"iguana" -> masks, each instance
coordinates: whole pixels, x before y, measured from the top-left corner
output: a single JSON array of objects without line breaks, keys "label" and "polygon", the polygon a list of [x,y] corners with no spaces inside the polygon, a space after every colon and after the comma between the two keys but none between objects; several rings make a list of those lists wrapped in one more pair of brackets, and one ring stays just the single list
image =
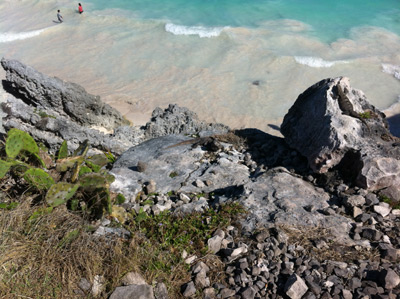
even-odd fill
[{"label": "iguana", "polygon": [[346,94],[347,93],[347,89],[343,89],[340,83],[338,85],[337,83],[338,96],[338,100],[339,106],[342,111],[343,114],[359,119],[362,123],[363,122],[367,127],[369,131],[370,129],[367,123],[358,113],[354,111],[353,106],[351,102]]},{"label": "iguana", "polygon": [[203,146],[207,148],[207,150],[214,151],[216,151],[222,148],[222,146],[217,139],[218,134],[213,136],[207,137],[200,137],[189,140],[183,141],[165,148],[163,150],[179,146],[184,145],[192,144],[192,147]]}]

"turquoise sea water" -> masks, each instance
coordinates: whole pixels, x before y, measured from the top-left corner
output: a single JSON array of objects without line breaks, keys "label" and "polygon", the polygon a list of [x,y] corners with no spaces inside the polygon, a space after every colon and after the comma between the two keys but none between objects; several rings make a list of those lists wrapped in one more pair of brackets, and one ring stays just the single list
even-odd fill
[{"label": "turquoise sea water", "polygon": [[[348,76],[353,87],[364,91],[370,102],[390,115],[400,112],[400,2],[396,0],[335,0],[94,0],[0,0],[0,54],[5,57],[17,59],[47,74],[80,84],[89,92],[100,96],[106,102],[118,109],[135,124],[143,124],[149,119],[153,109],[175,103],[187,107],[198,114],[200,119],[227,124],[233,128],[254,127],[273,133],[270,125],[279,126],[285,114],[301,92],[325,77]],[[56,13],[59,8],[64,18],[63,24],[57,23]],[[83,15],[77,14],[78,2],[82,3],[84,11]]]},{"label": "turquoise sea water", "polygon": [[94,9],[117,8],[132,11],[139,17],[145,19],[161,19],[180,25],[190,26],[221,27],[227,26],[236,27],[256,27],[266,21],[272,20],[289,19],[300,21],[310,26],[308,33],[315,36],[324,41],[331,42],[339,38],[347,38],[353,27],[366,26],[375,26],[384,28],[400,35],[400,9],[398,0],[386,0],[382,1],[370,0],[117,0],[113,1],[105,0],[90,1]]}]

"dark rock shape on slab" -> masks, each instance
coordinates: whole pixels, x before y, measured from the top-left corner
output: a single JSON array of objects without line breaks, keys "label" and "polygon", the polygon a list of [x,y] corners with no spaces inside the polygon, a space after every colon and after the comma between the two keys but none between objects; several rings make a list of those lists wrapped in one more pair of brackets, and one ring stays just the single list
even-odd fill
[{"label": "dark rock shape on slab", "polygon": [[359,187],[373,191],[393,186],[400,186],[400,146],[399,139],[391,135],[388,126],[385,115],[368,102],[366,97],[362,92],[351,87],[348,78],[340,77],[333,79],[323,80],[312,86],[299,96],[284,118],[281,129],[287,143],[292,147],[296,149],[307,158],[310,166],[316,173],[324,173],[335,167],[339,169],[344,177],[350,182],[355,182]]},{"label": "dark rock shape on slab", "polygon": [[6,85],[23,100],[28,104],[41,109],[51,109],[63,116],[68,117],[82,125],[86,126],[95,125],[110,129],[123,125],[129,124],[117,110],[106,104],[101,101],[99,96],[95,96],[87,93],[84,88],[76,84],[67,82],[55,77],[50,77],[37,71],[33,68],[25,65],[18,61],[6,59],[2,58],[1,63],[6,73]]}]

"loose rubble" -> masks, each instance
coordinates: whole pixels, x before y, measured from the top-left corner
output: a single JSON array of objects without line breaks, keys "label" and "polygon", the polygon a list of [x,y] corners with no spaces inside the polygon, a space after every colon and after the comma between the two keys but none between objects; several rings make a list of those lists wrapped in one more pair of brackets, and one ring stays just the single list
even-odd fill
[{"label": "loose rubble", "polygon": [[[298,101],[314,108],[316,100],[328,102],[329,117],[318,123],[318,113],[311,113],[321,130],[314,136],[303,128],[309,126],[311,120],[299,119],[299,102],[293,106],[282,126],[285,139],[270,135],[255,129],[245,129],[232,132],[222,125],[211,125],[198,121],[196,114],[172,104],[166,110],[156,109],[150,122],[144,128],[117,127],[111,135],[93,135],[96,139],[107,138],[96,145],[102,150],[107,144],[120,154],[111,171],[117,179],[110,185],[111,191],[123,193],[127,201],[120,205],[125,211],[153,215],[168,211],[176,215],[185,215],[212,207],[216,209],[225,203],[238,202],[249,211],[241,220],[223,230],[219,229],[204,243],[208,245],[208,253],[206,257],[182,253],[182,258],[190,267],[191,278],[182,285],[182,297],[190,298],[400,298],[400,267],[399,263],[400,233],[400,211],[397,203],[398,185],[398,140],[387,131],[384,115],[368,103],[364,95],[351,89],[347,80],[337,78],[322,81],[301,95]],[[6,129],[14,126],[29,129],[49,144],[58,144],[61,139],[75,139],[60,129],[49,138],[47,129],[54,123],[59,127],[75,123],[60,112],[57,122],[48,119],[44,121],[35,116],[34,109],[15,98],[10,99],[2,108],[9,113],[4,123]],[[167,282],[147,282],[137,273],[129,273],[121,280],[121,284],[109,298],[168,298]],[[345,86],[356,111],[370,110],[376,118],[365,123],[356,117],[344,115],[335,101],[337,84]],[[97,224],[96,236],[129,239],[129,232],[121,228],[112,228],[109,221],[102,221]],[[356,167],[357,173],[345,171],[355,166],[354,161],[366,161],[370,166],[383,160],[386,165],[394,164],[394,168],[381,168],[374,181],[373,173]],[[92,283],[82,277],[79,286],[81,291],[99,295],[105,284],[99,274]],[[370,145],[367,158],[361,158],[357,151],[368,150],[361,145],[378,139],[385,149],[382,155]],[[207,256],[219,260],[222,269],[217,276]],[[89,132],[87,127],[79,125],[75,142]],[[319,141],[326,134],[333,133],[327,144],[324,148]],[[17,90],[20,81],[8,75]],[[10,72],[13,62],[1,61]],[[382,180],[391,170],[393,175],[387,180]],[[37,98],[33,92],[28,98]],[[125,142],[118,147],[120,140]]]}]

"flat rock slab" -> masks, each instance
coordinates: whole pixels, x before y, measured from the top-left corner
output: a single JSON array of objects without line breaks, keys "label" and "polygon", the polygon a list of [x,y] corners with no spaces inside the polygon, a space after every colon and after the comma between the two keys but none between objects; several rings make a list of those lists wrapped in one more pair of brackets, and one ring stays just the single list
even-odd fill
[{"label": "flat rock slab", "polygon": [[[180,191],[197,193],[208,192],[234,185],[241,184],[249,181],[249,172],[246,166],[227,160],[217,160],[216,164],[212,164],[203,156],[207,153],[200,147],[193,148],[191,142],[192,138],[178,135],[170,135],[152,139],[130,149],[121,155],[121,157],[114,164],[111,172],[115,175],[116,179],[111,186],[111,190],[122,193],[128,197],[133,197],[143,188],[143,184],[152,180],[156,183],[156,192],[162,193],[166,193],[170,191]],[[208,185],[198,183],[199,180],[212,182]],[[138,170],[138,163],[142,166]]]},{"label": "flat rock slab", "polygon": [[336,214],[330,215],[325,215],[322,211],[329,207],[328,201],[330,197],[323,189],[317,188],[310,183],[303,180],[299,177],[293,175],[283,168],[275,168],[263,174],[253,181],[244,185],[244,192],[240,200],[243,205],[248,208],[250,214],[244,223],[246,229],[252,231],[257,227],[267,225],[272,222],[278,224],[293,226],[327,228],[331,229],[337,240],[345,243],[350,242],[348,234],[350,230],[352,221],[348,218]]}]

